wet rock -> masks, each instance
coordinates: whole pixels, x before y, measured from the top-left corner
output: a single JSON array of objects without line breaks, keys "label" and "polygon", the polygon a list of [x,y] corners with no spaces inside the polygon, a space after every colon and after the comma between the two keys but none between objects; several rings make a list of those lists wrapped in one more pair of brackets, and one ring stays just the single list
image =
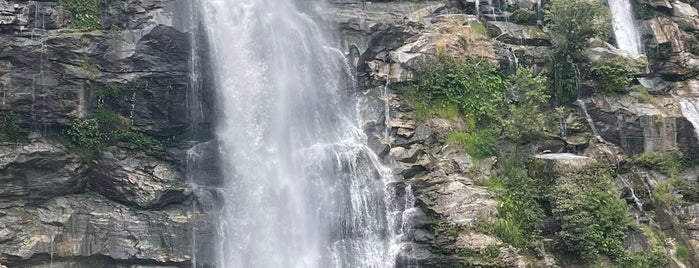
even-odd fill
[{"label": "wet rock", "polygon": [[554,153],[550,154],[543,154],[535,155],[534,158],[543,161],[544,165],[540,171],[562,175],[576,173],[582,170],[588,165],[596,162],[595,159],[583,156],[580,156],[568,153]]},{"label": "wet rock", "polygon": [[696,8],[687,3],[679,1],[676,1],[672,3],[672,12],[673,16],[680,17],[695,17],[699,16],[699,13],[698,13]]},{"label": "wet rock", "polygon": [[550,46],[551,44],[550,37],[537,26],[526,26],[508,22],[492,21],[486,24],[490,36],[494,37],[495,39],[503,42],[509,44],[532,46]]},{"label": "wet rock", "polygon": [[96,167],[90,172],[89,188],[103,195],[127,205],[143,208],[158,208],[175,203],[183,203],[191,196],[191,190],[182,181],[182,175],[177,173],[169,164],[152,158],[142,153],[135,154],[118,148],[111,148],[100,153]]},{"label": "wet rock", "polygon": [[453,224],[465,226],[473,226],[479,217],[491,217],[497,213],[497,202],[493,199],[493,195],[484,188],[466,185],[461,182],[452,181],[433,186],[425,190],[419,198],[420,202],[424,204],[426,209],[441,216],[445,220]]},{"label": "wet rock", "polygon": [[0,203],[8,203],[21,204],[28,201],[33,202],[53,198],[59,196],[78,192],[84,189],[87,166],[83,164],[79,156],[71,153],[62,145],[42,140],[34,140],[24,144],[16,144],[6,143],[0,145]]},{"label": "wet rock", "polygon": [[57,259],[71,258],[80,264],[82,257],[87,264],[95,260],[85,257],[102,257],[105,262],[99,267],[113,267],[117,264],[148,263],[179,267],[186,266],[191,260],[191,240],[193,219],[187,208],[181,207],[173,207],[159,211],[137,211],[99,196],[87,194],[82,194],[54,198],[35,208],[30,207],[23,209],[14,208],[0,209],[0,231],[0,244],[0,262],[16,267],[23,263],[38,263],[51,254]]}]

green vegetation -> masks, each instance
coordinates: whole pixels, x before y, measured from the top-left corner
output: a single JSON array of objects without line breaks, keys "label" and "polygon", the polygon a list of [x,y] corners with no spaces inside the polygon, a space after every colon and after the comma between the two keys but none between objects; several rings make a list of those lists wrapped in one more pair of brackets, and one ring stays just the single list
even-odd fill
[{"label": "green vegetation", "polygon": [[634,68],[632,68],[631,63],[626,58],[620,57],[616,57],[601,62],[592,67],[592,73],[599,87],[606,93],[623,93],[627,92],[633,79],[633,72]]},{"label": "green vegetation", "polygon": [[18,125],[17,119],[15,113],[11,111],[0,111],[0,142],[20,142],[26,140],[29,133],[28,130]]},{"label": "green vegetation", "polygon": [[559,178],[551,194],[552,214],[561,224],[561,231],[557,234],[561,239],[564,250],[590,260],[599,254],[608,256],[615,261],[620,261],[625,255],[622,242],[631,223],[627,210],[626,204],[618,198],[612,187],[612,174],[608,169],[598,166],[591,166],[578,173],[565,178]]},{"label": "green vegetation", "polygon": [[531,25],[536,24],[537,20],[537,16],[536,11],[535,11],[531,9],[525,9],[521,8],[513,11],[511,17],[510,15],[510,20],[511,20],[516,23],[520,24]]},{"label": "green vegetation", "polygon": [[485,26],[481,23],[472,23],[471,26],[472,29],[477,33],[481,34],[482,36],[489,37],[489,34]]},{"label": "green vegetation", "polygon": [[560,102],[566,104],[571,103],[577,98],[577,83],[580,73],[575,64],[586,63],[588,59],[584,52],[587,47],[588,39],[595,37],[605,40],[612,32],[610,11],[601,2],[578,0],[551,0],[544,14],[545,21],[550,31],[553,51],[551,55],[553,79],[553,96]]},{"label": "green vegetation", "polygon": [[421,117],[439,116],[442,112],[452,116],[458,115],[466,118],[466,122],[470,122],[469,131],[478,126],[486,126],[496,121],[502,105],[502,88],[506,85],[493,66],[486,62],[480,62],[473,59],[457,59],[441,53],[437,62],[425,70],[419,75],[419,84],[403,86],[400,90],[403,96],[415,107],[417,115]]},{"label": "green vegetation", "polygon": [[542,226],[542,221],[544,217],[544,210],[540,199],[542,192],[542,183],[528,176],[526,166],[522,159],[518,156],[513,154],[506,157],[499,163],[497,176],[488,183],[489,187],[497,192],[498,208],[498,218],[492,223],[490,231],[504,242],[517,247],[536,249],[540,240],[540,230]]},{"label": "green vegetation", "polygon": [[547,123],[547,118],[544,114],[543,109],[549,102],[550,96],[546,94],[548,81],[544,75],[533,76],[531,71],[525,68],[520,68],[508,79],[509,87],[514,97],[507,102],[508,113],[503,122],[503,131],[505,136],[511,139],[518,144],[522,144],[538,140],[544,136],[544,127]]},{"label": "green vegetation", "polygon": [[72,14],[70,27],[78,29],[95,30],[101,30],[103,26],[100,18],[102,14],[105,5],[114,0],[60,0],[60,5]]},{"label": "green vegetation", "polygon": [[67,133],[73,146],[82,150],[88,153],[121,143],[125,143],[130,144],[143,151],[149,151],[163,146],[160,142],[151,137],[141,133],[131,130],[132,120],[123,116],[108,108],[105,102],[116,101],[124,99],[130,103],[132,108],[131,113],[133,113],[133,109],[136,96],[136,88],[122,85],[108,84],[98,90],[97,89],[98,107],[93,113],[91,118],[85,119],[79,119],[74,121]]},{"label": "green vegetation", "polygon": [[455,144],[460,146],[467,151],[470,155],[476,159],[483,159],[490,156],[494,156],[497,148],[498,137],[490,131],[475,131],[470,133],[460,132],[455,132],[450,134],[447,139],[447,143]]},{"label": "green vegetation", "polygon": [[689,259],[689,250],[686,246],[682,245],[678,245],[675,250],[675,256],[681,261],[686,263]]},{"label": "green vegetation", "polygon": [[678,150],[671,150],[673,151],[661,152],[649,152],[640,154],[635,157],[628,163],[658,171],[670,177],[674,177],[679,174],[686,165],[686,161],[682,153]]}]

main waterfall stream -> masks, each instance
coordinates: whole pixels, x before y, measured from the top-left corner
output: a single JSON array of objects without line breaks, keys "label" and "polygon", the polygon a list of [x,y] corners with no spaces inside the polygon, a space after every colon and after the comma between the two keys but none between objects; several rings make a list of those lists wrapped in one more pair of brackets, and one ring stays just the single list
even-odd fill
[{"label": "main waterfall stream", "polygon": [[387,185],[393,178],[391,172],[380,164],[373,152],[367,148],[364,134],[361,130],[357,104],[352,94],[353,80],[345,59],[321,27],[317,12],[323,5],[315,1],[289,0],[199,0],[201,17],[208,36],[210,59],[217,92],[219,114],[216,130],[226,183],[222,188],[224,203],[219,220],[217,267],[247,268],[340,267],[393,267],[396,251],[397,228]]}]

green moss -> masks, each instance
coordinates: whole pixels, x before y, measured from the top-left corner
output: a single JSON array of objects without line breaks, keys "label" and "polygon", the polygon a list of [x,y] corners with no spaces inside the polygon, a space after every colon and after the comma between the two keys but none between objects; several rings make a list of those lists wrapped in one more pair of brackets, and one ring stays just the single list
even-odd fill
[{"label": "green moss", "polygon": [[686,246],[682,245],[678,245],[675,250],[675,256],[681,261],[685,263],[687,263],[689,259],[690,254],[689,250]]}]

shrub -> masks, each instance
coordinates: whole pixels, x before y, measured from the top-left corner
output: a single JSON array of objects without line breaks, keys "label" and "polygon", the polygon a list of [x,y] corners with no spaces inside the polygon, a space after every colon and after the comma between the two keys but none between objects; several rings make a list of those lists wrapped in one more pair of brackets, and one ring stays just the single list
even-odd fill
[{"label": "shrub", "polygon": [[544,212],[541,202],[541,190],[544,185],[540,180],[536,180],[528,176],[528,172],[522,159],[514,154],[500,158],[497,171],[497,176],[487,182],[488,188],[497,194],[498,208],[498,219],[488,225],[487,231],[489,231],[504,242],[517,247],[535,249],[538,245]]},{"label": "shrub", "polygon": [[603,61],[597,64],[592,68],[592,72],[599,87],[606,93],[623,93],[627,92],[633,79],[633,69],[629,60],[622,57],[617,57]]},{"label": "shrub", "polygon": [[18,124],[16,116],[14,112],[10,111],[0,111],[0,141],[4,141],[19,142],[26,140],[29,133],[29,131]]},{"label": "shrub", "polygon": [[503,129],[506,136],[518,143],[524,143],[538,139],[544,135],[543,131],[546,124],[546,117],[542,111],[545,105],[549,102],[550,96],[546,94],[548,81],[546,77],[541,75],[533,76],[531,71],[525,68],[519,68],[508,80],[512,92],[514,96],[509,100],[508,107],[509,112],[503,125]]},{"label": "shrub", "polygon": [[686,263],[689,259],[689,250],[686,246],[682,245],[678,245],[675,250],[675,254],[679,260]]},{"label": "shrub", "polygon": [[456,132],[450,134],[447,139],[449,143],[458,145],[465,149],[471,156],[477,159],[483,159],[490,156],[492,156],[496,153],[498,138],[492,132],[486,131],[477,131],[472,133]]},{"label": "shrub", "polygon": [[105,144],[107,136],[100,131],[100,127],[99,122],[95,119],[87,119],[83,120],[79,119],[74,121],[68,131],[68,134],[71,138],[74,143],[80,147],[90,150],[102,149]]},{"label": "shrub", "polygon": [[678,150],[671,150],[673,151],[661,152],[649,152],[640,154],[634,157],[630,162],[630,164],[647,168],[658,171],[668,176],[673,177],[677,175],[686,165],[686,161],[682,153]]},{"label": "shrub", "polygon": [[576,63],[583,63],[588,61],[587,56],[583,52],[588,43],[588,39],[595,37],[605,40],[612,32],[610,11],[600,1],[571,0],[551,0],[544,12],[544,19],[550,32],[553,51],[551,55],[553,79],[553,94],[560,103],[569,104],[577,99],[578,83],[580,73]]},{"label": "shrub", "polygon": [[516,23],[523,24],[536,24],[537,20],[537,12],[533,10],[529,9],[524,9],[520,8],[520,9],[515,10],[510,17],[511,20]]},{"label": "shrub", "polygon": [[498,120],[502,104],[502,89],[505,83],[493,66],[486,62],[479,62],[473,59],[457,59],[441,53],[436,63],[419,73],[419,84],[411,86],[406,86],[401,89],[401,94],[418,109],[423,109],[422,114],[434,114],[433,110],[457,111],[462,116],[473,119],[477,125],[486,126]]},{"label": "shrub", "polygon": [[102,29],[102,24],[100,19],[104,5],[110,0],[60,0],[60,5],[72,14],[72,18],[70,26],[77,29],[98,30]]},{"label": "shrub", "polygon": [[577,62],[585,59],[582,52],[587,43],[587,40],[593,37],[599,37],[603,40],[612,33],[611,20],[611,15],[609,10],[601,3],[597,1],[573,0],[551,0],[545,12],[544,18],[551,33],[554,50],[562,57],[556,57],[564,61],[566,56],[570,55],[573,61]]},{"label": "shrub", "polygon": [[623,258],[625,254],[622,244],[631,221],[627,213],[626,203],[618,199],[612,187],[612,180],[611,173],[605,168],[597,166],[591,166],[579,173],[571,175],[566,179],[559,178],[551,197],[552,205],[552,214],[560,222],[561,230],[558,234],[565,250],[590,260],[599,254],[606,255],[617,261]]}]

